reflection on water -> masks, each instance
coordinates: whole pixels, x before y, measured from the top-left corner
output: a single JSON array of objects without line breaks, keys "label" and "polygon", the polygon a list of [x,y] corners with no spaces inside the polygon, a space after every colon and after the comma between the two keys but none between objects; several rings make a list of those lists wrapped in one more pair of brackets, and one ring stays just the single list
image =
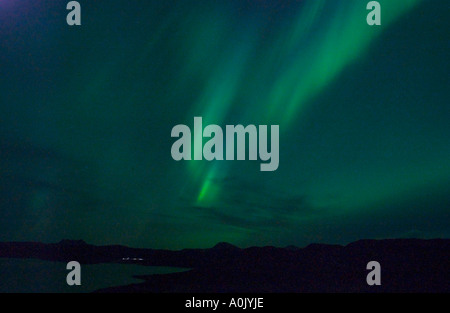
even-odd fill
[{"label": "reflection on water", "polygon": [[143,275],[171,273],[185,271],[186,269],[166,267],[156,267],[142,266],[134,264],[105,264],[85,265],[81,264],[81,286],[68,286],[66,283],[66,276],[70,271],[66,269],[66,263],[39,260],[33,259],[10,259],[0,258],[0,293],[13,292],[37,293],[35,292],[51,293],[91,292],[102,288],[125,285],[142,282],[142,280],[133,277],[133,275]]}]

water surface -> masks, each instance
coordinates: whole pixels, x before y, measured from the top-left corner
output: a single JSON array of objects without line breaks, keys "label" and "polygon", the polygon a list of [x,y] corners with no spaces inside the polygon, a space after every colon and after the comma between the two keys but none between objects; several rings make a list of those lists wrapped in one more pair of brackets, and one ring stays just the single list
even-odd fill
[{"label": "water surface", "polygon": [[34,259],[22,259],[0,258],[0,293],[14,292],[27,293],[68,293],[91,292],[102,288],[125,285],[142,282],[142,280],[133,277],[133,275],[143,275],[171,273],[185,271],[186,269],[166,267],[143,266],[135,264],[112,264],[108,263],[89,265],[85,265],[81,264],[81,286],[68,286],[66,282],[66,276],[70,271],[66,269],[66,263],[40,260]]}]

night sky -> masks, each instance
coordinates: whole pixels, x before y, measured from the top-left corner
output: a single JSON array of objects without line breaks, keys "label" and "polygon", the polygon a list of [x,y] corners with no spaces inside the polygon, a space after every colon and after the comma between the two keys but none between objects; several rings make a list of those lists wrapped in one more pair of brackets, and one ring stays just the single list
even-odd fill
[{"label": "night sky", "polygon": [[[159,1],[81,0],[82,26],[66,25],[66,0],[0,0],[0,241],[34,241],[55,242],[65,239],[81,239],[94,244],[123,244],[138,247],[181,249],[209,247],[223,240],[245,248],[252,245],[303,246],[313,242],[343,244],[364,238],[450,237],[450,165],[449,2],[445,0],[381,0],[382,26],[367,26],[367,0],[332,0],[277,1],[261,0]],[[171,156],[171,128],[180,123],[193,128],[193,116],[203,116],[203,124],[280,125],[280,164],[275,172],[261,172],[259,161],[174,161]]]}]

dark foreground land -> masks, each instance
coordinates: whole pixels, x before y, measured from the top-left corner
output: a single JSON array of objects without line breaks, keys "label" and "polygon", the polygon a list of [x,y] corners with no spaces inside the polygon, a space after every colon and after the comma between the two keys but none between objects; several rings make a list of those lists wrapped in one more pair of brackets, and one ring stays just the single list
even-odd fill
[{"label": "dark foreground land", "polygon": [[[269,247],[256,247],[241,249],[226,243],[221,243],[210,249],[189,249],[177,251],[145,249],[136,249],[123,246],[93,246],[81,241],[71,241],[65,240],[55,244],[29,243],[0,243],[0,257],[19,258],[34,258],[65,262],[75,260],[83,264],[108,263],[136,263],[151,266],[167,266],[193,269],[185,272],[160,275],[138,276],[146,281],[141,283],[99,290],[99,292],[178,292],[183,293],[204,292],[246,292],[377,292],[450,292],[450,239],[423,240],[413,239],[394,239],[392,240],[363,240],[352,243],[346,246],[313,244],[301,249],[294,247],[281,248]],[[378,261],[381,266],[381,286],[368,286],[366,278],[369,271],[366,267],[369,261]]]}]

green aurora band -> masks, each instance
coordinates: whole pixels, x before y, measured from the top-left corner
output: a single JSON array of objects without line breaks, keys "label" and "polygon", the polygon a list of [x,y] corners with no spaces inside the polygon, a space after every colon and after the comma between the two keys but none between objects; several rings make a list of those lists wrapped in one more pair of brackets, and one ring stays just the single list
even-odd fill
[{"label": "green aurora band", "polygon": [[[283,132],[290,132],[293,120],[299,120],[299,115],[313,97],[318,94],[349,65],[356,60],[365,56],[365,52],[382,31],[389,29],[389,25],[418,5],[422,0],[391,1],[383,3],[383,27],[366,27],[363,22],[366,18],[368,12],[361,9],[366,1],[349,1],[332,4],[326,0],[311,0],[305,2],[290,24],[284,26],[287,31],[270,42],[264,44],[262,62],[249,69],[245,68],[253,52],[252,49],[262,49],[253,42],[258,29],[248,32],[244,38],[238,41],[239,46],[231,51],[224,65],[220,65],[215,71],[196,106],[195,112],[203,112],[199,115],[220,124],[231,110],[233,105],[240,106],[236,97],[245,80],[253,82],[252,89],[258,83],[262,86],[272,86],[267,90],[263,91],[266,95],[253,101],[246,100],[256,106],[244,120],[254,119],[267,122],[278,121]],[[205,205],[214,205],[214,198],[220,191],[220,186],[214,186],[214,180],[217,175],[226,175],[222,166],[210,166],[205,171],[205,166],[195,161],[188,164],[190,171],[189,175],[202,181],[196,204],[200,206]],[[254,28],[264,28],[265,18],[253,23]],[[246,72],[252,73],[251,77],[244,79],[242,74]],[[285,51],[291,52],[291,57],[284,58]],[[261,81],[267,77],[274,78],[270,81]],[[258,118],[258,111],[262,112]]]}]

